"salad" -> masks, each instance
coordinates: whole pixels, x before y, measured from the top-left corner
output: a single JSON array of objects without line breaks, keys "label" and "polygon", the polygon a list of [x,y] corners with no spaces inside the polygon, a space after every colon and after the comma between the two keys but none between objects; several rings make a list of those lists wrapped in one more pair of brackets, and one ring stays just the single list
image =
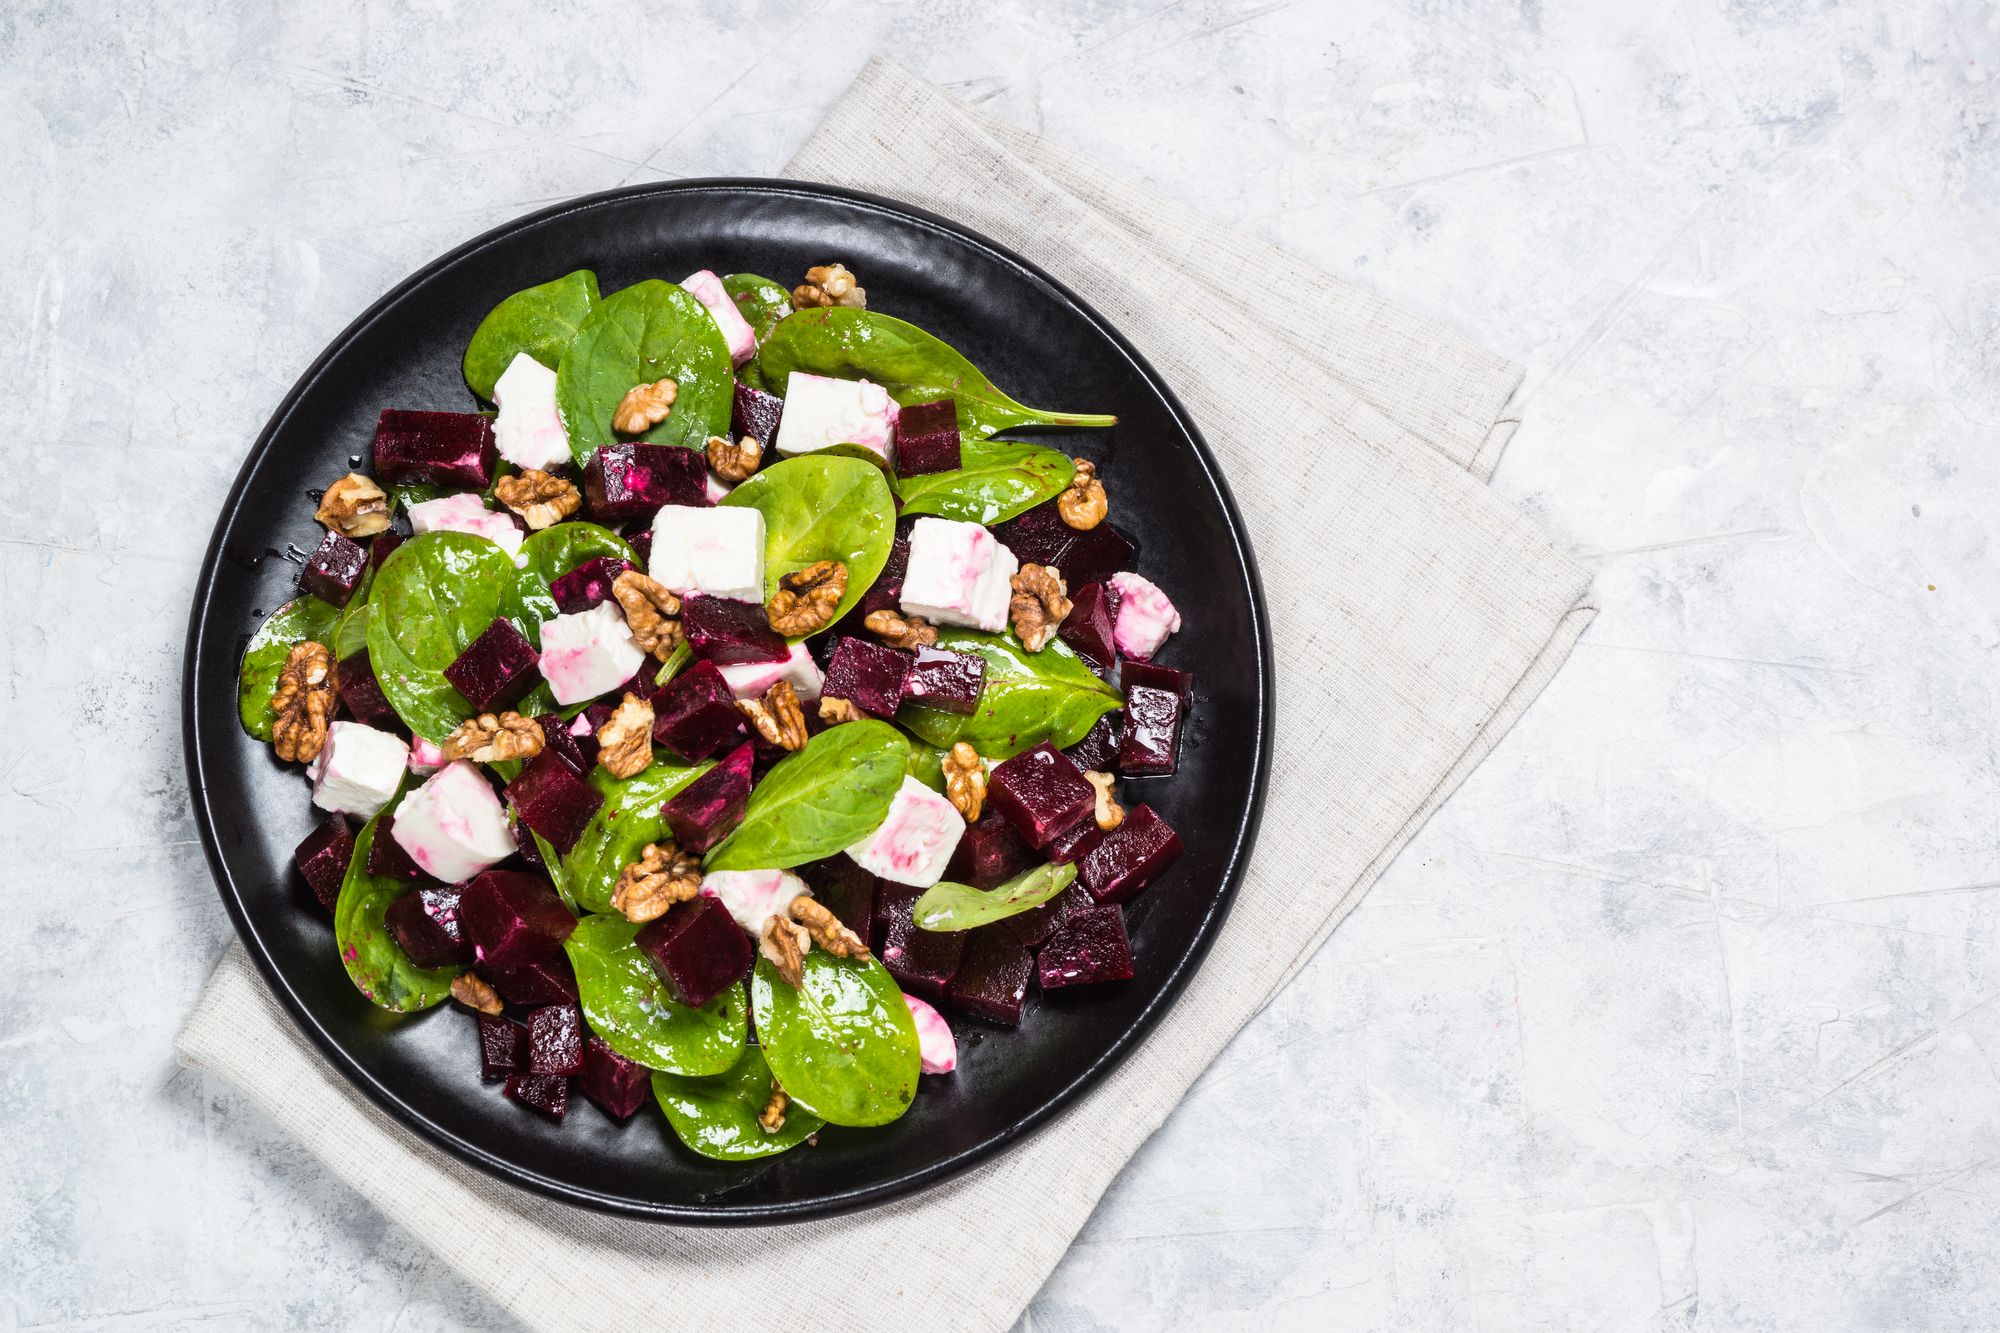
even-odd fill
[{"label": "salad", "polygon": [[1175,862],[1181,838],[1143,799],[1142,780],[1173,774],[1191,676],[1155,660],[1182,622],[1168,594],[1137,571],[1093,462],[1003,433],[1031,427],[1105,428],[1115,418],[1024,407],[936,336],[868,306],[854,274],[829,263],[792,289],[749,273],[644,281],[604,296],[587,270],[508,296],[479,322],[463,358],[466,383],[494,412],[386,409],[375,432],[371,464],[314,493],[323,536],[287,602],[249,640],[238,683],[242,726],[306,775],[323,820],[296,850],[296,869],[332,918],[339,959],[363,997],[402,1014],[453,1001],[476,1016],[480,1073],[525,1107],[560,1122],[576,1089],[620,1121],[653,1098],[688,1149],[716,1160],[758,1159],[810,1141],[822,1126],[892,1123],[956,1058],[953,1021],[1017,1026],[1031,990],[1114,984],[1134,975],[1122,906]]}]

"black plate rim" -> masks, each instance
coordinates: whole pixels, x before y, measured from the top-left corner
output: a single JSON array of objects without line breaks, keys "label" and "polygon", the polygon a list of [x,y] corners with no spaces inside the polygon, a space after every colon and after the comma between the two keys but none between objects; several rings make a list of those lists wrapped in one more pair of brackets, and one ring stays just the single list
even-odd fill
[{"label": "black plate rim", "polygon": [[[489,1176],[559,1202],[638,1220],[686,1225],[758,1226],[831,1216],[904,1197],[960,1174],[1040,1129],[1099,1083],[1155,1029],[1206,957],[1237,896],[1261,824],[1271,766],[1275,674],[1264,586],[1236,501],[1205,439],[1169,385],[1123,335],[1083,298],[1037,265],[968,227],[903,201],[837,186],[758,177],[704,177],[628,186],[578,197],[500,224],[425,264],[381,296],[332,339],[285,395],[251,448],[218,513],[192,605],[183,659],[182,728],[189,795],[206,860],[237,935],[291,1020],[337,1071],[381,1109],[425,1140]],[[1035,1108],[987,1139],[950,1157],[855,1188],[807,1199],[743,1204],[677,1204],[646,1200],[584,1188],[508,1162],[436,1123],[376,1079],[311,1014],[265,946],[245,907],[244,892],[224,860],[206,793],[195,684],[205,669],[235,669],[234,652],[204,635],[225,543],[250,480],[299,402],[335,356],[365,332],[372,322],[428,277],[519,231],[568,215],[637,197],[711,191],[831,199],[916,222],[978,249],[1034,279],[1090,322],[1131,364],[1183,430],[1221,502],[1249,594],[1259,702],[1250,799],[1216,891],[1198,924],[1194,939],[1143,1009],[1099,1057]],[[205,666],[217,653],[230,660]]]}]

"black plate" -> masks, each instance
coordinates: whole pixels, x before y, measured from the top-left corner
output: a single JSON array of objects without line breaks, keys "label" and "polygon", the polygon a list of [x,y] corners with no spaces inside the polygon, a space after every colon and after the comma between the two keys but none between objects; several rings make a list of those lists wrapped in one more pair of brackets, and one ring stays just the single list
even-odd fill
[{"label": "black plate", "polygon": [[[825,1214],[897,1197],[955,1174],[1027,1134],[1099,1080],[1164,1014],[1221,926],[1251,845],[1268,765],[1271,648],[1253,559],[1216,464],[1166,385],[1103,319],[1040,270],[966,229],[900,203],[821,186],[714,179],[653,185],[585,198],[506,225],[427,265],[354,322],[297,382],[259,438],[221,511],[193,608],[185,664],[185,740],[191,792],[209,863],[245,946],[303,1031],[368,1097],[434,1143],[492,1175],[567,1202],[645,1218],[697,1223],[765,1223]],[[713,1163],[684,1150],[655,1109],[621,1126],[580,1100],[561,1127],[547,1123],[478,1080],[473,1024],[449,1007],[401,1020],[373,1008],[353,989],[335,955],[330,925],[290,865],[291,851],[316,822],[302,777],[240,731],[234,678],[243,644],[265,614],[292,595],[297,566],[277,553],[312,546],[319,536],[308,495],[367,454],[377,413],[385,407],[474,410],[458,365],[481,316],[508,293],[587,265],[607,292],[647,277],[676,278],[700,268],[790,276],[837,257],[863,277],[872,305],[940,333],[1024,403],[1119,414],[1118,428],[1063,437],[1104,464],[1117,522],[1140,541],[1139,567],[1172,594],[1186,619],[1161,660],[1196,673],[1196,700],[1178,776],[1127,784],[1183,833],[1186,855],[1127,909],[1138,973],[1130,982],[1073,990],[1035,1001],[1016,1033],[956,1021],[961,1061],[954,1075],[927,1079],[911,1112],[889,1128],[823,1130],[818,1143],[758,1164]]]}]

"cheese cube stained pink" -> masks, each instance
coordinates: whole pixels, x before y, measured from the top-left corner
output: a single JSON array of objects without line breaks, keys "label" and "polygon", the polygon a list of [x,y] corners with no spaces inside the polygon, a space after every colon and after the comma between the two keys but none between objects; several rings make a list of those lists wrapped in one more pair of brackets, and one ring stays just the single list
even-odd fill
[{"label": "cheese cube stained pink", "polygon": [[492,429],[498,456],[521,468],[546,469],[555,464],[569,462],[571,455],[568,438],[556,405],[556,373],[525,352],[519,352],[495,383],[493,397],[499,410]]},{"label": "cheese cube stained pink", "polygon": [[312,804],[325,811],[354,815],[365,820],[373,817],[394,795],[408,762],[408,747],[399,737],[357,722],[337,721],[329,726],[320,754],[309,767],[313,783]]},{"label": "cheese cube stained pink", "polygon": [[803,644],[792,644],[786,661],[778,663],[724,663],[719,668],[735,699],[761,698],[767,690],[780,681],[789,681],[801,702],[815,702],[820,696],[824,675]]},{"label": "cheese cube stained pink", "polygon": [[703,895],[717,899],[742,928],[758,936],[769,916],[785,914],[793,900],[811,891],[797,874],[779,869],[711,872],[703,877],[700,891]]},{"label": "cheese cube stained pink", "polygon": [[713,271],[701,270],[683,279],[679,285],[691,293],[709,311],[729,349],[733,362],[740,365],[755,353],[756,343],[754,332],[724,287],[722,280]]},{"label": "cheese cube stained pink", "polygon": [[516,556],[526,536],[510,516],[488,510],[479,494],[464,493],[418,503],[409,507],[408,514],[414,532],[420,534],[435,531],[456,531],[484,537],[498,545],[511,557]]},{"label": "cheese cube stained pink", "polygon": [[408,764],[410,772],[420,775],[428,775],[441,769],[446,763],[440,746],[420,736],[416,736],[411,740]]},{"label": "cheese cube stained pink", "polygon": [[929,1002],[906,993],[904,998],[915,1024],[919,1041],[921,1072],[927,1074],[950,1073],[956,1068],[956,1041],[947,1021]]},{"label": "cheese cube stained pink", "polygon": [[636,673],[647,657],[634,640],[618,604],[609,601],[575,614],[556,616],[542,625],[541,673],[558,703],[564,705],[585,701],[621,685]]},{"label": "cheese cube stained pink", "polygon": [[1181,628],[1182,620],[1177,610],[1162,590],[1143,576],[1129,572],[1118,572],[1108,580],[1117,595],[1114,632],[1116,648],[1125,656],[1144,660],[1153,656],[1169,636]]},{"label": "cheese cube stained pink", "polygon": [[676,594],[696,593],[762,604],[764,597],[765,526],[762,513],[754,508],[725,506],[709,507],[666,505],[659,509],[652,525],[653,539],[648,561],[648,574]]},{"label": "cheese cube stained pink", "polygon": [[447,884],[463,881],[512,855],[515,847],[501,803],[492,787],[469,760],[450,762],[401,802],[389,832],[399,846],[431,877]]},{"label": "cheese cube stained pink", "polygon": [[867,837],[848,847],[847,853],[862,869],[892,882],[924,889],[939,882],[965,828],[964,820],[945,797],[906,775],[882,824]]},{"label": "cheese cube stained pink", "polygon": [[922,616],[936,624],[955,625],[997,633],[1007,628],[1011,578],[1019,569],[1018,559],[988,531],[977,524],[922,516],[913,525],[910,537],[910,554],[899,604],[906,613]]},{"label": "cheese cube stained pink", "polygon": [[788,375],[783,412],[775,444],[776,451],[786,457],[807,454],[846,444],[858,446],[887,464],[893,461],[893,439],[899,408],[886,389],[866,380],[843,380],[794,371]]}]

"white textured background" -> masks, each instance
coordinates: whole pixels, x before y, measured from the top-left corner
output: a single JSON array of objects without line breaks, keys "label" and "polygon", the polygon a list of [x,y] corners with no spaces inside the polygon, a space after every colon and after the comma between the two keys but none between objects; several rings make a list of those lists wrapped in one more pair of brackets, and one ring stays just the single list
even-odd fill
[{"label": "white textured background", "polygon": [[10,484],[0,532],[6,724],[0,775],[0,1328],[514,1328],[230,1092],[175,1070],[168,1042],[229,932],[187,817],[178,735],[178,663],[188,594],[217,503],[263,418],[329,337],[407,271],[466,237],[547,202],[633,180],[773,172],[870,53],[884,51],[990,109],[1461,326],[1530,366],[1522,427],[1495,485],[1598,566],[1602,615],[1538,706],[1402,857],[1299,981],[1240,1039],[1124,1175],[1024,1321],[1024,1330],[1992,1327],[2000,1323],[2000,809],[1994,746],[2000,614],[2000,22],[1987,4],[1369,0],[658,4],[14,0],[0,8],[0,446]]}]

